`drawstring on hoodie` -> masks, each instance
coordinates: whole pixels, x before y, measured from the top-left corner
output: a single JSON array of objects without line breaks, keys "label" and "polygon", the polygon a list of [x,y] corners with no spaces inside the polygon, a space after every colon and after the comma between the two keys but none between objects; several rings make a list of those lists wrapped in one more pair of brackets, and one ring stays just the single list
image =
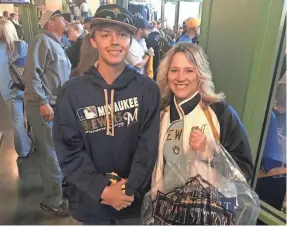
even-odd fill
[{"label": "drawstring on hoodie", "polygon": [[[114,133],[114,89],[111,90],[111,111],[109,115],[109,113],[108,93],[107,89],[104,89],[105,99],[105,104],[106,122],[106,135],[108,136],[112,136],[116,135]],[[110,122],[111,120],[111,124],[110,126]],[[110,117],[111,114],[111,119]]]}]

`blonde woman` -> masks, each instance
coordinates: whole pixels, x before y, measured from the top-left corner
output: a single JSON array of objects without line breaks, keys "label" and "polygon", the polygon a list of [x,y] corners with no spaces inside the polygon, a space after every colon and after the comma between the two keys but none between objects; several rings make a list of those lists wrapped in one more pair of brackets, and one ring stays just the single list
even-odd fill
[{"label": "blonde woman", "polygon": [[15,65],[18,69],[23,68],[26,58],[27,50],[28,46],[26,42],[18,39],[17,33],[15,27],[11,21],[4,19],[0,20],[0,87],[0,92],[10,112],[12,121],[12,125],[14,134],[14,139],[15,149],[18,155],[17,164],[18,164],[19,174],[21,179],[24,179],[27,171],[23,166],[23,162],[27,157],[31,149],[31,142],[27,134],[24,126],[23,105],[23,91],[22,91],[15,87],[9,68],[9,64]]},{"label": "blonde woman", "polygon": [[167,54],[160,65],[157,79],[161,92],[163,103],[161,118],[160,140],[158,158],[153,175],[152,187],[170,170],[170,166],[176,166],[184,175],[184,167],[183,162],[189,159],[192,153],[204,153],[207,149],[207,144],[214,143],[216,139],[226,149],[242,171],[247,181],[252,178],[253,167],[250,148],[243,125],[234,109],[225,101],[225,97],[223,93],[215,94],[210,67],[203,49],[198,44],[180,43],[173,47]]}]

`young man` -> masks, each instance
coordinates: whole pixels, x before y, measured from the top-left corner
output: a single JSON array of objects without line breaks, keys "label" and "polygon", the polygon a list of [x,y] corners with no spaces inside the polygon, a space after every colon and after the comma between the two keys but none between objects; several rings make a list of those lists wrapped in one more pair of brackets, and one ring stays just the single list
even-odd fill
[{"label": "young man", "polygon": [[13,24],[14,25],[19,39],[23,39],[24,32],[22,26],[19,24],[18,15],[14,13],[11,13],[10,16],[10,20]]},{"label": "young man", "polygon": [[159,27],[158,22],[154,22],[153,24],[154,28],[153,29],[146,40],[147,49],[148,48],[152,48],[154,51],[153,63],[154,79],[156,82],[157,76],[158,68],[161,60],[171,47],[168,39],[164,32],[159,30]]},{"label": "young man", "polygon": [[185,34],[179,39],[177,43],[186,42],[198,44],[198,37],[200,30],[200,23],[199,19],[195,18],[188,18],[186,21],[186,30],[187,28],[186,34]]},{"label": "young man", "polygon": [[55,213],[56,215],[67,216],[62,198],[62,173],[57,158],[52,137],[52,130],[55,106],[59,87],[65,83],[69,78],[71,67],[70,61],[66,55],[60,40],[64,34],[67,22],[62,16],[61,12],[48,10],[43,15],[40,21],[40,25],[44,28],[44,32],[36,36],[29,45],[29,49],[23,73],[23,81],[25,85],[24,98],[28,120],[31,125],[37,151],[39,169],[44,188],[44,198],[40,205],[43,210]]},{"label": "young man", "polygon": [[142,74],[146,74],[146,66],[151,56],[155,55],[154,54],[154,48],[149,48],[148,50],[145,40],[148,36],[150,30],[154,28],[153,27],[146,19],[142,18],[136,18],[135,21],[135,25],[137,29],[133,38],[132,43],[127,56],[126,58],[126,62],[135,67]]},{"label": "young man", "polygon": [[53,131],[56,150],[60,164],[68,182],[69,205],[72,216],[78,220],[87,224],[140,224],[140,213],[143,196],[149,189],[150,178],[154,167],[158,146],[160,94],[157,84],[146,76],[140,74],[130,66],[125,64],[125,59],[131,44],[132,36],[136,30],[129,12],[120,6],[114,4],[99,7],[92,22],[91,42],[94,47],[98,49],[99,55],[99,61],[93,66],[84,75],[71,80],[62,87],[57,102],[57,108]]},{"label": "young man", "polygon": [[4,11],[3,14],[3,18],[9,20],[9,12],[8,11]]}]

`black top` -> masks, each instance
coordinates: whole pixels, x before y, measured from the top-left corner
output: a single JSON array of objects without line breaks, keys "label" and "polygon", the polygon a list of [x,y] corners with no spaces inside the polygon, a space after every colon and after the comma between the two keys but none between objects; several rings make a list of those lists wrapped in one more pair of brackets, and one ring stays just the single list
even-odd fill
[{"label": "black top", "polygon": [[80,50],[82,42],[84,37],[82,36],[80,36],[77,40],[76,42],[72,42],[72,45],[66,49],[66,53],[72,65],[72,70],[76,68],[78,66],[80,59]]}]

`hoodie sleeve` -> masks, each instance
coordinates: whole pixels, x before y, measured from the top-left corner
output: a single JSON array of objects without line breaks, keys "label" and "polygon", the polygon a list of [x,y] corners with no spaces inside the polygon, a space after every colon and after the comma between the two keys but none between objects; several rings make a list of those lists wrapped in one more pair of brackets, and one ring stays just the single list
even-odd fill
[{"label": "hoodie sleeve", "polygon": [[24,68],[23,75],[23,81],[25,85],[25,98],[28,102],[39,103],[42,105],[48,103],[48,99],[43,88],[41,78],[45,70],[45,65],[49,62],[47,62],[47,56],[49,51],[47,47],[44,42],[43,37],[39,37],[35,39],[30,44],[26,61]]},{"label": "hoodie sleeve", "polygon": [[143,189],[147,186],[150,181],[151,176],[153,171],[157,156],[158,148],[158,144],[160,121],[160,94],[159,89],[157,85],[153,84],[152,88],[150,90],[150,95],[146,95],[146,99],[144,105],[148,109],[145,110],[141,119],[142,120],[141,124],[139,145],[134,158],[126,187],[126,195],[133,195],[139,190]]},{"label": "hoodie sleeve", "polygon": [[[246,132],[244,127],[235,110],[228,104],[224,104],[222,111],[223,111],[220,117],[218,117],[220,125],[220,142],[222,146],[226,149],[244,174],[247,181],[252,180],[253,169],[253,165],[251,151]],[[218,112],[215,113],[218,114]]]},{"label": "hoodie sleeve", "polygon": [[60,90],[57,101],[53,130],[53,135],[54,143],[59,163],[64,175],[67,177],[67,181],[73,184],[81,191],[96,201],[101,200],[101,195],[105,187],[110,184],[109,179],[103,175],[98,173],[95,168],[91,159],[89,152],[85,147],[83,138],[81,134],[79,122],[75,114],[75,110],[71,103],[71,97],[69,96],[68,87],[64,85]]}]

